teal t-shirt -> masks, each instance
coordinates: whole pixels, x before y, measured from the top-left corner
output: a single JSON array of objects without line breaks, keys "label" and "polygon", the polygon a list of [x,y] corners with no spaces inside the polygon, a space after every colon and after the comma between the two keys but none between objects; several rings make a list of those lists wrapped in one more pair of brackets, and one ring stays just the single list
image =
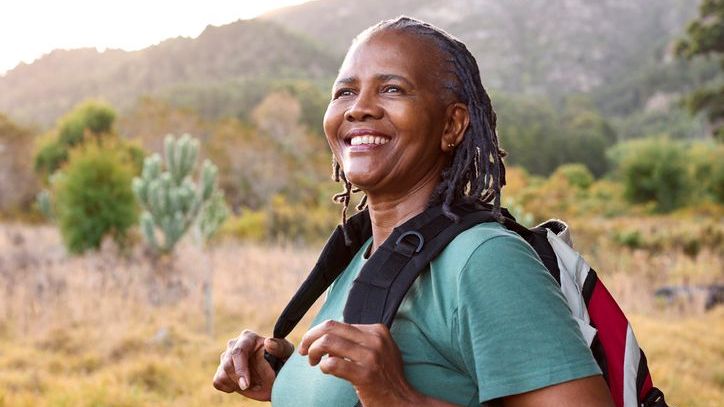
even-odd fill
[{"label": "teal t-shirt", "polygon": [[[600,374],[600,370],[579,331],[556,283],[531,247],[518,236],[496,223],[483,223],[459,234],[416,280],[404,299],[391,329],[392,335],[401,351],[406,378],[413,387],[424,394],[462,406],[475,406],[500,397],[520,393],[579,378]],[[347,381],[322,373],[318,366],[310,366],[307,359],[295,352],[280,372],[273,386],[272,403],[274,407],[338,406],[353,407],[357,400],[353,386]],[[366,261],[363,256],[371,239],[361,249],[328,291],[326,300],[312,325],[328,319],[343,320],[343,311],[351,285]]]}]

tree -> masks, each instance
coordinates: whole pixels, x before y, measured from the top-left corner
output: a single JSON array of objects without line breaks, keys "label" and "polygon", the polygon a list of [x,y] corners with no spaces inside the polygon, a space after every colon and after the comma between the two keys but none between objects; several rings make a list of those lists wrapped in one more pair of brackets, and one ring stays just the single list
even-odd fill
[{"label": "tree", "polygon": [[690,59],[701,56],[719,59],[721,69],[720,73],[709,84],[694,90],[684,101],[693,113],[704,112],[712,126],[712,133],[719,141],[724,141],[724,75],[720,74],[724,71],[724,0],[703,0],[700,5],[698,18],[689,23],[686,32],[686,36],[676,43],[675,50],[677,55]]},{"label": "tree", "polygon": [[120,150],[111,145],[101,147],[95,144],[89,144],[70,151],[68,164],[56,177],[53,187],[55,199],[55,212],[65,245],[73,253],[81,253],[88,249],[97,249],[105,236],[110,234],[117,243],[125,244],[127,230],[136,222],[136,203],[130,186],[134,170],[126,155]]},{"label": "tree", "polygon": [[35,168],[38,173],[47,178],[62,166],[68,159],[70,149],[83,143],[87,138],[91,138],[100,143],[102,137],[112,134],[116,113],[109,105],[98,101],[87,101],[77,106],[59,120],[54,131],[48,136],[35,156]]}]

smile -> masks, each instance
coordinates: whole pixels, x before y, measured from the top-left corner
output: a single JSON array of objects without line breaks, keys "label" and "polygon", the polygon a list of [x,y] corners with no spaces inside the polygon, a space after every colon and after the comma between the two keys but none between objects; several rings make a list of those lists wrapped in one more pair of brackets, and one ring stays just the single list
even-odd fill
[{"label": "smile", "polygon": [[353,146],[363,145],[368,144],[381,145],[385,144],[390,141],[389,138],[377,136],[364,135],[362,136],[356,136],[351,138],[350,143]]}]

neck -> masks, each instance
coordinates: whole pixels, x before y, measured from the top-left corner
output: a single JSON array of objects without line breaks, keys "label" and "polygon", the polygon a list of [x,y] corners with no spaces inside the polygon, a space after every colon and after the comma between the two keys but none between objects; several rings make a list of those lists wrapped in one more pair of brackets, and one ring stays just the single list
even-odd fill
[{"label": "neck", "polygon": [[389,236],[396,227],[415,216],[425,211],[431,196],[440,181],[440,172],[433,172],[421,180],[411,189],[405,191],[388,194],[377,194],[371,191],[367,191],[367,204],[371,221],[373,242],[370,253],[374,252]]}]

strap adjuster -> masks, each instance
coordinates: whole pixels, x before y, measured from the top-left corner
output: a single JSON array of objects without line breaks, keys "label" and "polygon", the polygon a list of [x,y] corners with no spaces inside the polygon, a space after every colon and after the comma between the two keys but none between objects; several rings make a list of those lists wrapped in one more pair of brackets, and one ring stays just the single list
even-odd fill
[{"label": "strap adjuster", "polygon": [[[406,231],[398,237],[395,243],[395,251],[399,252],[409,257],[420,252],[424,244],[424,238],[420,232],[414,231]],[[413,236],[418,238],[418,242],[416,247],[406,244],[402,247],[401,243],[408,243],[404,239],[408,236]]]}]

